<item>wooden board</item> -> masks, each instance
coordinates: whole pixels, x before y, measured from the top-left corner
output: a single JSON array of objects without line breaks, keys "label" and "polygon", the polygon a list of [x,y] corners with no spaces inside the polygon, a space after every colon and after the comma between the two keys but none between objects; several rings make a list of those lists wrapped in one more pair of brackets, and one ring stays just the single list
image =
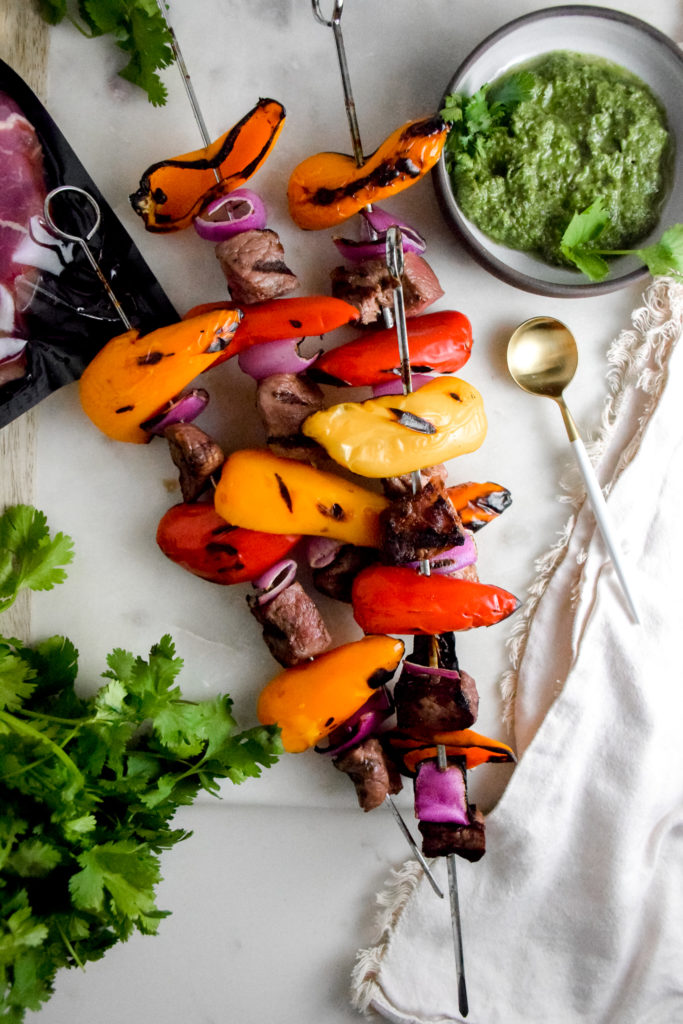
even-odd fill
[{"label": "wooden board", "polygon": [[[41,99],[45,99],[47,72],[48,27],[37,14],[32,4],[26,0],[3,0],[0,10],[0,57],[18,73]],[[35,456],[35,413],[30,411],[0,430],[0,509],[12,504],[32,502],[34,490]],[[14,635],[27,639],[30,633],[30,596],[26,591],[4,615],[0,631],[7,635]]]}]

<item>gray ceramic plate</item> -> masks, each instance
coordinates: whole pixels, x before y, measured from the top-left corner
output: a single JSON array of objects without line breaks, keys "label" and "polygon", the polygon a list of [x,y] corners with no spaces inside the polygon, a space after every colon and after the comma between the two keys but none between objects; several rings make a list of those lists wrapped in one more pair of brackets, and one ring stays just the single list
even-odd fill
[{"label": "gray ceramic plate", "polygon": [[[602,57],[622,66],[639,76],[652,90],[666,109],[675,147],[675,170],[670,193],[662,211],[659,228],[643,244],[656,240],[664,227],[683,220],[683,58],[678,47],[661,32],[644,22],[624,13],[599,7],[572,5],[544,9],[513,20],[486,38],[462,63],[443,93],[462,92],[469,95],[514,66],[554,50],[568,50]],[[645,278],[648,272],[636,258],[628,256],[614,258],[608,278],[596,283],[572,269],[550,266],[527,254],[493,242],[462,214],[454,197],[442,157],[433,173],[435,188],[444,215],[474,258],[496,277],[523,290],[543,295],[562,297],[580,297],[608,292]]]}]

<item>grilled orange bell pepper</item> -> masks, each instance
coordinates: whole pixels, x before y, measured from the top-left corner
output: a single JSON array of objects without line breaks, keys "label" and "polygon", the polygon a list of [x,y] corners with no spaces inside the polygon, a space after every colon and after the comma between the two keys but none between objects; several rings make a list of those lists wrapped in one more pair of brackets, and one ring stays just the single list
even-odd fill
[{"label": "grilled orange bell pepper", "polygon": [[134,443],[146,443],[152,436],[139,425],[150,419],[196,377],[213,364],[236,330],[241,314],[236,310],[221,310],[176,323],[144,335],[133,329],[110,340],[86,367],[79,381],[79,395],[84,412],[103,433],[116,440]]},{"label": "grilled orange bell pepper", "polygon": [[303,423],[302,432],[322,445],[334,460],[359,475],[375,478],[398,476],[436,464],[477,449],[485,438],[487,426],[482,397],[473,386],[455,377],[446,376],[436,378],[409,395],[389,395],[358,402],[341,403],[312,414]]},{"label": "grilled orange bell pepper", "polygon": [[439,575],[425,576],[411,568],[378,564],[362,570],[354,580],[352,588],[352,606],[355,620],[366,633],[387,633],[401,635],[432,635],[492,625],[506,618],[520,606],[515,596],[499,587],[475,581]]},{"label": "grilled orange bell pepper", "polygon": [[334,475],[293,459],[279,457],[266,450],[237,450],[226,459],[214,496],[215,510],[228,522],[251,529],[275,533],[294,533],[327,537],[360,546],[378,547],[381,540],[379,513],[389,504],[386,498]]},{"label": "grilled orange bell pepper", "polygon": [[359,168],[354,157],[334,152],[325,152],[313,155],[299,164],[291,174],[287,191],[290,213],[295,223],[303,229],[324,229],[342,223],[368,204],[378,202],[409,187],[428,172],[439,160],[448,131],[448,127],[439,116],[409,122],[392,133]]},{"label": "grilled orange bell pepper", "polygon": [[408,773],[416,772],[419,762],[437,757],[437,748],[435,744],[444,744],[448,757],[462,757],[468,770],[483,763],[496,762],[516,762],[517,758],[512,749],[507,744],[480,734],[470,729],[433,734],[432,743],[425,743],[424,739],[417,738],[404,733],[394,732],[386,735],[390,747],[399,753]]},{"label": "grilled orange bell pepper", "polygon": [[512,502],[511,493],[501,485],[490,482],[481,483],[467,482],[448,487],[447,491],[461,518],[463,525],[474,532],[494,519],[509,507]]},{"label": "grilled orange bell pepper", "polygon": [[[260,99],[256,106],[225,134],[202,149],[154,163],[143,172],[138,190],[129,197],[133,209],[144,221],[146,229],[152,232],[168,232],[180,230],[190,225],[193,219],[209,202],[241,186],[257,171],[271,151],[284,124],[285,110],[279,102],[271,99]],[[214,171],[218,172],[220,179],[218,183]]]},{"label": "grilled orange bell pepper", "polygon": [[263,725],[280,725],[282,742],[285,750],[292,753],[301,752],[313,746],[350,718],[372,695],[373,691],[388,680],[400,663],[404,650],[403,642],[386,636],[368,636],[325,653],[305,663],[286,669],[268,683],[261,693],[257,707],[257,717]]}]

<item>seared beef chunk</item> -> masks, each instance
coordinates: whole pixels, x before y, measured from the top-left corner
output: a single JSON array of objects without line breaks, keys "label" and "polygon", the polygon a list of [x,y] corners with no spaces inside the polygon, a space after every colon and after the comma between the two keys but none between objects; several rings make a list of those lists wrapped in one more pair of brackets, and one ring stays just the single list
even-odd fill
[{"label": "seared beef chunk", "polygon": [[293,291],[300,285],[297,278],[284,262],[284,249],[276,232],[269,229],[255,229],[242,232],[216,245],[216,255],[227,281],[232,299],[238,303],[251,304],[278,297]]},{"label": "seared beef chunk", "polygon": [[441,552],[464,543],[465,537],[460,518],[441,481],[432,479],[419,492],[395,499],[379,516],[383,534],[383,551],[391,563],[397,564],[431,557]]},{"label": "seared beef chunk", "polygon": [[305,458],[317,444],[301,434],[300,428],[307,416],[323,408],[324,398],[323,391],[303,374],[277,373],[262,379],[257,386],[256,400],[257,408],[267,434],[267,443],[272,450],[287,457],[299,457],[303,451]]},{"label": "seared beef chunk", "polygon": [[[376,322],[382,314],[382,309],[393,307],[393,280],[384,261],[380,260],[368,260],[351,266],[341,266],[333,269],[331,276],[333,296],[347,301],[359,310],[359,320],[361,324],[371,324]],[[434,273],[423,258],[412,252],[405,252],[404,257],[404,271],[402,282],[406,312],[409,317],[420,313],[444,294]]]},{"label": "seared beef chunk", "polygon": [[335,767],[348,774],[354,784],[360,807],[366,812],[374,809],[383,803],[387,795],[396,794],[402,789],[402,782],[399,773],[386,755],[377,737],[370,737],[357,746],[346,751],[334,760]]},{"label": "seared beef chunk", "polygon": [[451,731],[468,728],[475,722],[478,714],[479,697],[475,681],[468,673],[459,670],[459,680],[431,675],[418,675],[404,671],[396,682],[394,693],[398,729],[404,729],[414,735],[422,735],[429,737],[436,732]]},{"label": "seared beef chunk", "polygon": [[294,582],[265,604],[261,605],[254,599],[247,599],[252,613],[263,627],[263,637],[274,658],[283,666],[289,667],[322,653],[331,645],[331,638],[317,607],[298,582]]},{"label": "seared beef chunk", "polygon": [[422,851],[426,857],[444,856],[453,853],[470,861],[478,861],[485,854],[485,822],[483,814],[471,803],[468,807],[470,818],[470,825],[460,825],[419,821],[418,826],[423,838]]},{"label": "seared beef chunk", "polygon": [[362,569],[378,560],[378,553],[374,549],[347,544],[341,547],[332,562],[322,568],[314,570],[312,576],[315,587],[322,593],[331,598],[349,603],[351,602],[351,591],[354,578]]},{"label": "seared beef chunk", "polygon": [[185,502],[194,502],[205,489],[212,474],[218,471],[226,458],[219,446],[208,434],[192,423],[176,423],[165,428],[164,435],[168,441],[172,460],[179,470],[179,478],[182,495]]},{"label": "seared beef chunk", "polygon": [[[390,498],[404,497],[413,494],[412,473],[397,477],[382,478],[382,485],[385,495]],[[423,487],[431,480],[441,481],[445,487],[447,479],[447,469],[442,463],[432,466],[423,468],[419,472],[421,486]]]}]

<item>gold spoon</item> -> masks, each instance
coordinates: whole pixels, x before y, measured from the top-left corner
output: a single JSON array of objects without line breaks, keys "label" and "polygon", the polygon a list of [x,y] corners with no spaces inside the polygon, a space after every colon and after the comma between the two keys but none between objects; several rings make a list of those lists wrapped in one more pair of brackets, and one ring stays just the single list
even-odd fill
[{"label": "gold spoon", "polygon": [[632,592],[627,580],[620,550],[612,531],[605,499],[575,422],[564,400],[563,392],[574,376],[578,363],[578,349],[573,335],[563,323],[551,317],[534,317],[522,323],[513,333],[508,343],[507,354],[508,369],[516,383],[528,393],[553,399],[560,408],[570,442],[585,484],[598,526],[613,564],[634,620],[640,622]]}]

